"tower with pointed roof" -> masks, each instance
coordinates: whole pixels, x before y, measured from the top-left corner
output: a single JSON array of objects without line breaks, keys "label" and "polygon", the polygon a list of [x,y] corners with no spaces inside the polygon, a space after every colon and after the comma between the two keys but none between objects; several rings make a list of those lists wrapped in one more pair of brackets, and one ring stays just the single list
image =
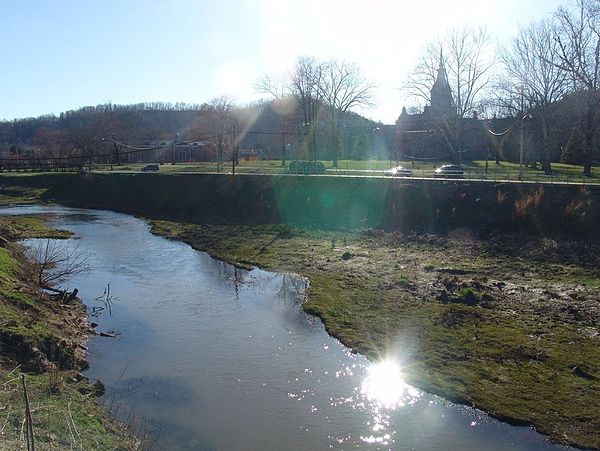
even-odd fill
[{"label": "tower with pointed roof", "polygon": [[450,86],[445,68],[443,54],[442,50],[440,48],[440,54],[439,65],[435,82],[431,90],[431,109],[433,114],[450,116],[456,113],[453,100]]},{"label": "tower with pointed roof", "polygon": [[[395,146],[397,154],[400,158],[451,161],[459,155],[459,148],[465,149],[469,158],[482,158],[486,156],[489,148],[489,139],[486,126],[477,118],[459,117],[452,93],[445,66],[445,60],[440,49],[439,63],[435,80],[430,92],[430,103],[419,113],[408,112],[404,106],[396,122],[396,137]],[[460,130],[460,136],[456,130]]]}]

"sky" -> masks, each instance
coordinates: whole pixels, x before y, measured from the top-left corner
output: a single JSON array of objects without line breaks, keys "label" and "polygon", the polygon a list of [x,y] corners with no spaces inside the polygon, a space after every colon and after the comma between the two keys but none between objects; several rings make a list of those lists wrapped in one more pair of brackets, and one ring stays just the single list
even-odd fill
[{"label": "sky", "polygon": [[400,89],[428,43],[452,28],[487,26],[488,33],[499,42],[506,42],[522,26],[545,17],[567,0],[213,0],[0,0],[0,120],[54,114],[84,106],[106,103],[124,104],[156,101],[169,102],[202,103],[225,94],[242,104],[264,98],[254,88],[258,77],[289,72],[298,56],[344,59],[358,64],[367,78],[376,84],[373,108],[357,111],[369,118],[393,124],[404,106],[415,104]]}]

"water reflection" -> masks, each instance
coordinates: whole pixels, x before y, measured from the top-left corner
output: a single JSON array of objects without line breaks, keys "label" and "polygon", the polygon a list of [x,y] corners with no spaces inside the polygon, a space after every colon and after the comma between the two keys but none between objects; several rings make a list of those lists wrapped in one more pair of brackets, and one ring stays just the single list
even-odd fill
[{"label": "water reflection", "polygon": [[414,403],[420,396],[419,391],[404,382],[402,374],[399,365],[391,359],[380,362],[371,364],[367,369],[367,375],[362,384],[361,392],[368,400],[376,403],[381,407],[388,409],[393,409],[403,406],[407,403]]},{"label": "water reflection", "polygon": [[372,416],[372,434],[368,436],[360,436],[364,443],[372,444],[389,445],[396,431],[388,431],[390,423],[390,411],[415,403],[421,397],[421,392],[404,382],[400,367],[392,358],[370,364],[366,370],[366,376],[363,381],[360,392],[371,404]]}]

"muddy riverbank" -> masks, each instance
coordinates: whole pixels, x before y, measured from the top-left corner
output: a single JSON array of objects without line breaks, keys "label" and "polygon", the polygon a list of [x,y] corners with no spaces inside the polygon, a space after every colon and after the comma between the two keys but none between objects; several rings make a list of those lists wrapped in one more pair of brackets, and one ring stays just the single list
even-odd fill
[{"label": "muddy riverbank", "polygon": [[310,286],[303,309],[320,317],[330,333],[352,348],[374,360],[392,353],[402,361],[408,382],[425,390],[479,408],[511,423],[532,425],[559,443],[592,448],[600,447],[600,370],[599,344],[600,250],[598,244],[574,241],[568,242],[519,236],[476,238],[465,235],[409,235],[372,230],[352,233],[305,230],[282,227],[241,227],[198,225],[154,221],[153,232],[187,242],[217,257],[246,267],[257,266],[271,270],[294,272],[308,278]]},{"label": "muddy riverbank", "polygon": [[0,415],[2,419],[0,450],[28,449],[23,432],[26,414],[21,374],[25,375],[28,396],[32,412],[34,444],[37,449],[75,448],[96,449],[137,449],[139,443],[125,429],[110,419],[95,400],[95,394],[103,388],[80,376],[80,372],[88,366],[85,357],[86,343],[92,333],[87,318],[85,307],[78,299],[44,293],[36,283],[35,270],[24,249],[15,241],[30,238],[68,238],[71,233],[48,228],[45,217],[31,216],[9,217],[1,216],[0,221]]}]

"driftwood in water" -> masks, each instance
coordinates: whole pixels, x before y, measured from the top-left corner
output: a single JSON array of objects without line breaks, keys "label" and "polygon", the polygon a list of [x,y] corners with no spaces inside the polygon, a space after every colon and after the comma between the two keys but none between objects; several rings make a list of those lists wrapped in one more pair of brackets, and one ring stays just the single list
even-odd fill
[{"label": "driftwood in water", "polygon": [[102,337],[107,337],[112,338],[116,337],[116,334],[106,333],[108,332],[100,332],[96,334]]}]

